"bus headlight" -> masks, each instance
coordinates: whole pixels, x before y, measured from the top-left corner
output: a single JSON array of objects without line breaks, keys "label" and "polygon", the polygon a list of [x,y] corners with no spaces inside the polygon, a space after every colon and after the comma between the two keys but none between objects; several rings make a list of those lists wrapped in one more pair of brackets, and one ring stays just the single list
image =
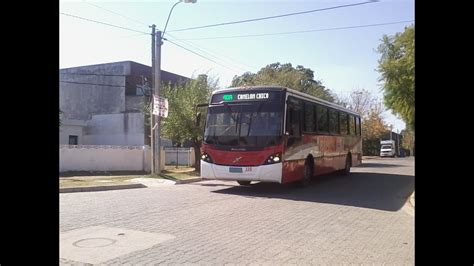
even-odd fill
[{"label": "bus headlight", "polygon": [[201,155],[201,159],[204,161],[209,162],[207,163],[211,163],[213,162],[211,158],[207,153],[203,152]]},{"label": "bus headlight", "polygon": [[266,159],[266,160],[264,164],[268,164],[279,163],[281,160],[281,154],[279,153],[271,155]]}]

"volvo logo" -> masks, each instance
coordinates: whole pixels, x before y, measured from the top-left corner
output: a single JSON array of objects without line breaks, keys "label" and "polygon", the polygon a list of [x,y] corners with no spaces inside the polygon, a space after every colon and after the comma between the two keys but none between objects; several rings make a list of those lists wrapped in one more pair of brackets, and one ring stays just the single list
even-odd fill
[{"label": "volvo logo", "polygon": [[236,157],[233,161],[233,163],[237,163],[238,162],[243,158],[239,156],[240,157]]}]

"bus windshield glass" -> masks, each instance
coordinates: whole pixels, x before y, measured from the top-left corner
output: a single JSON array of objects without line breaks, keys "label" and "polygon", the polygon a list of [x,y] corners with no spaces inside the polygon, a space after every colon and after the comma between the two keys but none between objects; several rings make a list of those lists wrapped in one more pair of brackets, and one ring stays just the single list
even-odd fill
[{"label": "bus windshield glass", "polygon": [[205,143],[227,146],[260,147],[279,144],[282,134],[282,105],[263,101],[254,101],[256,102],[234,104],[226,103],[222,105],[210,107],[207,119],[204,140]]}]

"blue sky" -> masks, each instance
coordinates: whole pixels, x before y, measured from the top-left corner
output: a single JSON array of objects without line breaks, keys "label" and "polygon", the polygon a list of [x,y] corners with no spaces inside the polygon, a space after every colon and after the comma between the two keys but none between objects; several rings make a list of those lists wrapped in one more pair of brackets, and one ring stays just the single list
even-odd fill
[{"label": "blue sky", "polygon": [[[313,70],[317,79],[339,96],[345,97],[354,89],[367,89],[381,99],[382,95],[378,79],[380,75],[376,70],[380,56],[376,51],[383,34],[392,35],[402,30],[413,22],[371,27],[245,38],[211,39],[196,40],[202,38],[312,30],[414,20],[414,0],[382,1],[356,6],[253,22],[185,31],[172,31],[177,29],[270,16],[350,4],[366,2],[365,0],[343,1],[316,1],[197,0],[196,4],[181,3],[176,6],[171,16],[167,31],[170,40],[219,63],[210,61],[165,41],[162,47],[161,69],[189,77],[204,73],[219,78],[221,87],[229,86],[233,76],[242,74],[247,71],[256,72],[265,65],[276,62],[302,65]],[[129,60],[151,66],[151,36],[147,35],[60,15],[60,68]],[[60,0],[60,12],[82,17],[144,32],[151,32],[147,25],[156,24],[158,29],[163,29],[170,9],[176,1],[70,1]],[[394,131],[401,130],[406,126],[388,110],[385,114],[386,120],[394,126]],[[120,16],[95,6],[96,5],[125,16]]]}]

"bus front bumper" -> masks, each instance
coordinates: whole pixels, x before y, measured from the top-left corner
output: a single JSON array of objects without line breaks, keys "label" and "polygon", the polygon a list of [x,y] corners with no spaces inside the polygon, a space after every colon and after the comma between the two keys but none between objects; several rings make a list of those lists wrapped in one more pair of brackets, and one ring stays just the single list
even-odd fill
[{"label": "bus front bumper", "polygon": [[282,175],[282,163],[277,163],[268,165],[254,166],[249,167],[231,166],[226,166],[218,165],[206,162],[201,159],[201,178],[206,179],[222,180],[243,181],[259,181],[268,182],[281,183]]}]

